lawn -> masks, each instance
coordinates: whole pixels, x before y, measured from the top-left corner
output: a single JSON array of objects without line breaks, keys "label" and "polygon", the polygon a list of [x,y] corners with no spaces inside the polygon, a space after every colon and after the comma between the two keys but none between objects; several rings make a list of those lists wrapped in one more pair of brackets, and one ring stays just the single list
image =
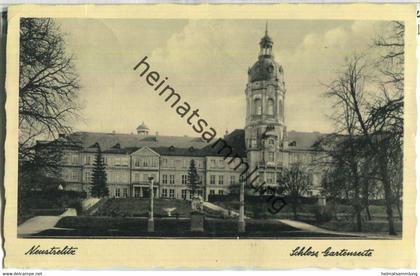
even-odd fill
[{"label": "lawn", "polygon": [[155,218],[155,233],[147,233],[147,218],[133,217],[110,217],[88,216],[78,216],[76,217],[63,217],[57,224],[55,229],[47,230],[36,235],[37,236],[98,237],[102,236],[129,237],[137,236],[140,237],[177,237],[186,238],[190,237],[207,238],[211,237],[232,238],[240,237],[249,238],[279,238],[284,237],[288,238],[295,237],[337,237],[340,235],[335,235],[302,231],[275,220],[260,220],[250,219],[246,220],[246,233],[238,233],[238,221],[235,219],[227,219],[205,218],[204,223],[204,232],[191,232],[190,227],[191,223],[190,218],[177,218],[173,217],[159,218]]},{"label": "lawn", "polygon": [[[148,217],[150,203],[149,199],[143,198],[111,198],[106,201],[97,211],[94,215],[98,216],[127,217]],[[191,209],[189,201],[173,199],[154,199],[154,217],[167,217],[168,213],[163,209],[168,208],[176,208],[171,215],[176,217],[177,215],[180,217],[190,217]]]},{"label": "lawn", "polygon": [[[298,220],[325,228],[331,230],[345,232],[355,232],[355,220],[352,207],[348,205],[340,204],[336,206],[336,217],[334,217],[331,206],[328,202],[326,206],[322,208],[327,211],[325,215],[321,217],[317,216],[317,211],[319,215],[320,207],[315,204],[300,204],[298,207]],[[276,218],[281,219],[295,219],[290,204],[286,205],[278,214],[271,214],[267,208],[269,207],[265,201],[259,202],[245,202],[245,215],[252,218],[257,218],[272,219]],[[387,216],[386,215],[385,206],[381,205],[370,205],[370,211],[372,220],[368,221],[366,214],[362,212],[363,220],[363,224],[362,231],[369,233],[387,233],[388,229],[388,224],[386,220]],[[219,201],[213,203],[227,209],[238,210],[239,206],[239,201]],[[397,210],[394,208],[394,220],[396,231],[401,233],[402,229],[402,223],[398,216]]]}]

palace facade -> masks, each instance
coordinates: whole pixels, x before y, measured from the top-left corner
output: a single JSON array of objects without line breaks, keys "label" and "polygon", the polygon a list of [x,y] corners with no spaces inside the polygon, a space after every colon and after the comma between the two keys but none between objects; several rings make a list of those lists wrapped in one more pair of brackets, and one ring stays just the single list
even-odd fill
[{"label": "palace facade", "polygon": [[[156,197],[184,199],[190,198],[190,191],[187,184],[190,161],[194,159],[203,189],[201,193],[206,199],[213,194],[224,195],[229,193],[229,187],[240,182],[241,170],[235,170],[237,162],[229,163],[230,159],[225,160],[225,156],[199,137],[191,137],[165,136],[151,133],[149,128],[143,123],[137,127],[135,134],[101,133],[91,132],[76,132],[67,136],[61,135],[54,141],[38,141],[38,145],[47,146],[56,141],[63,145],[62,176],[65,190],[72,190],[90,192],[92,171],[98,146],[102,149],[102,153],[107,175],[107,180],[111,197],[148,197],[150,193],[149,188],[149,177],[154,177],[154,193]],[[250,165],[250,168],[255,169],[260,181],[270,185],[277,185],[277,171],[282,167],[287,167],[295,163],[300,163],[306,168],[311,177],[314,188],[306,196],[315,196],[319,194],[322,171],[313,164],[321,153],[314,148],[314,144],[323,136],[317,132],[303,132],[287,131],[284,114],[286,92],[282,66],[275,61],[272,51],[273,42],[266,32],[260,42],[260,51],[257,62],[248,70],[248,81],[245,91],[246,106],[245,129],[237,129],[225,135],[224,140],[234,148],[236,154]]]}]

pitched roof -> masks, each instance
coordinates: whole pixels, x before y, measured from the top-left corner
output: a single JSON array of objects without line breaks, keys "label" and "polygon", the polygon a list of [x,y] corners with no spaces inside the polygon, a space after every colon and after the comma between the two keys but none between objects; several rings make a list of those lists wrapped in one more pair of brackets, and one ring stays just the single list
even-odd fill
[{"label": "pitched roof", "polygon": [[66,138],[72,141],[76,141],[81,143],[82,147],[87,148],[97,142],[100,146],[102,150],[107,150],[113,148],[116,144],[120,144],[120,149],[131,148],[140,148],[146,146],[151,148],[168,147],[173,146],[177,148],[190,148],[191,146],[198,149],[202,148],[208,144],[205,141],[198,137],[176,136],[160,136],[151,135],[143,136],[135,134],[119,134],[109,133],[87,132],[75,132]]},{"label": "pitched roof", "polygon": [[327,135],[328,134],[324,134],[317,132],[305,132],[289,131],[287,134],[287,140],[289,144],[295,142],[296,146],[288,146],[289,151],[290,150],[294,149],[301,150],[315,150],[314,145],[319,139]]},{"label": "pitched roof", "polygon": [[[232,156],[238,155],[240,157],[246,157],[245,133],[244,129],[237,129],[224,137],[224,140],[228,146],[232,147]],[[225,150],[221,151],[223,144],[219,142],[218,144],[213,147],[211,146],[219,140],[215,139],[214,141],[203,149],[203,154],[213,156],[224,156],[229,153]]]},{"label": "pitched roof", "polygon": [[[198,137],[176,136],[157,136],[151,135],[143,136],[135,134],[121,134],[109,133],[87,132],[76,132],[66,137],[67,140],[77,144],[84,148],[84,151],[96,151],[96,149],[90,147],[96,143],[98,143],[104,153],[131,153],[145,146],[150,148],[162,155],[173,156],[224,156],[226,151],[219,152],[223,145],[211,146],[219,139],[214,139],[210,144]],[[317,132],[304,132],[291,131],[287,133],[288,151],[299,150],[316,150],[313,145],[322,138],[328,135]],[[223,137],[224,141],[233,148],[233,153],[241,157],[246,157],[245,133],[244,129],[237,129]]]},{"label": "pitched roof", "polygon": [[206,156],[204,149],[200,149],[192,147],[187,148],[167,147],[159,147],[157,148],[151,148],[154,150],[160,154],[160,155],[171,156],[189,156],[202,157]]}]

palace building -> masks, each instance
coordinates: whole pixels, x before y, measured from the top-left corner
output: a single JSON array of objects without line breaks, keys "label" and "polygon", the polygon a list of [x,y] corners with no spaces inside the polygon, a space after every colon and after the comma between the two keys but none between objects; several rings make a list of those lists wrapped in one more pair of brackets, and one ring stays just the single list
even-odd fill
[{"label": "palace building", "polygon": [[[89,195],[93,167],[98,145],[101,148],[107,175],[107,181],[111,197],[148,197],[150,193],[148,180],[151,175],[154,179],[154,193],[155,197],[183,199],[190,199],[190,191],[187,184],[190,161],[194,159],[202,187],[201,194],[207,199],[210,194],[224,195],[229,193],[229,187],[240,182],[241,170],[235,170],[237,162],[230,163],[228,159],[200,137],[174,136],[165,136],[151,133],[149,128],[144,122],[136,128],[136,134],[103,133],[91,132],[76,132],[67,136],[61,135],[54,141],[38,141],[38,146],[47,146],[59,141],[63,148],[63,158],[60,166],[65,190],[86,191]],[[314,148],[314,144],[323,136],[317,132],[303,132],[287,131],[284,110],[286,91],[282,66],[276,62],[272,52],[273,42],[266,31],[260,42],[260,51],[257,62],[248,70],[248,81],[245,91],[246,108],[245,121],[245,129],[237,129],[225,135],[224,140],[234,149],[236,154],[248,163],[251,169],[256,169],[260,181],[264,181],[268,185],[277,185],[277,171],[282,167],[287,167],[295,163],[301,163],[310,174],[313,184],[313,189],[307,196],[319,195],[321,172],[313,163],[321,153]]]}]

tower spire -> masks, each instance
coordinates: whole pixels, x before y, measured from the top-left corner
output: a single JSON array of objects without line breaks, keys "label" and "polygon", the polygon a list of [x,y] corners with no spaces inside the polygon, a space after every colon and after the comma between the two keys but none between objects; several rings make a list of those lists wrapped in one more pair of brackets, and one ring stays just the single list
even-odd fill
[{"label": "tower spire", "polygon": [[265,28],[265,34],[267,37],[268,33],[268,21],[266,21]]}]

